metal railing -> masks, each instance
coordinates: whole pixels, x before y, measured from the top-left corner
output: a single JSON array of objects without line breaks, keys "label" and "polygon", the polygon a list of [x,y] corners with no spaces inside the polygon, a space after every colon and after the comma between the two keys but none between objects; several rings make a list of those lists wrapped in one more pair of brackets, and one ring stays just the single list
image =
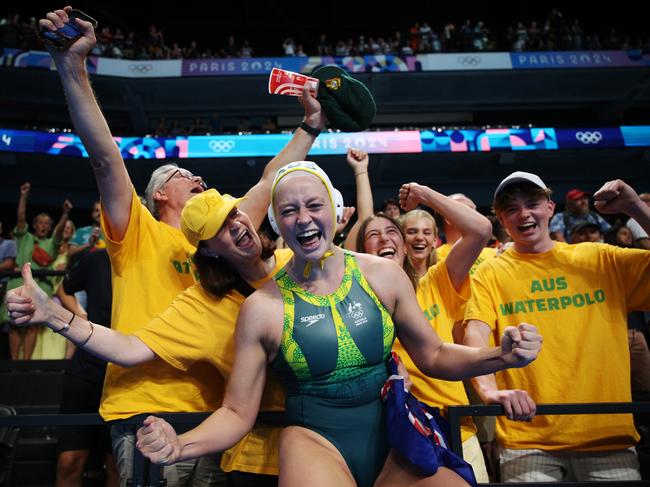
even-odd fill
[{"label": "metal railing", "polygon": [[[631,403],[576,403],[554,404],[537,404],[536,409],[536,415],[565,415],[588,414],[613,414],[650,413],[650,402],[633,402]],[[471,416],[499,416],[506,415],[502,405],[469,405],[467,406],[448,406],[447,418],[450,428],[450,437],[451,449],[462,458],[463,457],[460,421],[462,417]],[[541,483],[516,483],[508,484],[530,487],[568,486],[591,487],[601,487],[609,485],[622,486],[650,486],[650,481],[594,481]]]},{"label": "metal railing", "polygon": [[[106,424],[98,414],[92,413],[82,414],[52,414],[30,415],[0,416],[0,427],[27,427],[50,426],[94,426]],[[132,487],[161,487],[166,485],[166,481],[161,476],[162,467],[151,463],[135,447],[134,452],[134,466],[133,477],[126,483]],[[195,425],[200,423],[212,413],[166,413],[154,414],[163,419],[174,425]],[[263,411],[258,414],[256,425],[274,426],[279,427],[284,426],[284,411]],[[132,425],[134,432],[141,427],[144,420],[149,414],[141,414],[118,422],[122,425]]]},{"label": "metal railing", "polygon": [[[65,270],[39,269],[32,269],[32,276],[35,278],[42,278],[54,276],[64,276],[70,271]],[[22,276],[21,271],[0,271],[0,279],[5,278],[14,278]]]},{"label": "metal railing", "polygon": [[[633,403],[596,403],[574,404],[543,404],[537,405],[536,415],[598,414],[650,413],[650,402],[635,402]],[[44,414],[40,415],[0,416],[0,427],[66,426],[81,425],[99,425],[106,424],[98,414]],[[462,446],[460,424],[461,417],[470,416],[498,416],[505,415],[502,405],[470,405],[468,406],[449,406],[448,411],[448,419],[450,426],[450,441],[452,450],[462,457]],[[150,464],[136,448],[134,455],[134,469],[133,478],[128,481],[131,487],[160,487],[165,485],[165,480],[161,478],[161,466]],[[175,425],[189,425],[198,424],[210,415],[210,413],[165,413],[156,415]],[[556,482],[553,486],[601,487],[610,485],[623,486],[650,486],[650,481],[600,481],[596,482]],[[284,425],[284,413],[279,412],[260,412],[256,424],[280,427]],[[135,432],[147,415],[139,415],[125,420],[120,420],[120,424],[132,424]],[[515,483],[511,485],[531,487],[549,487],[549,483]]]}]

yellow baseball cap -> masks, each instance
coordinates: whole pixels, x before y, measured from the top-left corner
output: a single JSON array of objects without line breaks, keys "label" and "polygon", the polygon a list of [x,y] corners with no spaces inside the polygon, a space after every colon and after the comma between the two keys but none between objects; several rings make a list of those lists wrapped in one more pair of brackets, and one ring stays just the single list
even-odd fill
[{"label": "yellow baseball cap", "polygon": [[228,215],[244,198],[235,198],[227,194],[222,195],[215,189],[209,189],[189,199],[186,203],[181,214],[181,230],[189,242],[196,247],[201,240],[207,240],[215,236],[221,228]]}]

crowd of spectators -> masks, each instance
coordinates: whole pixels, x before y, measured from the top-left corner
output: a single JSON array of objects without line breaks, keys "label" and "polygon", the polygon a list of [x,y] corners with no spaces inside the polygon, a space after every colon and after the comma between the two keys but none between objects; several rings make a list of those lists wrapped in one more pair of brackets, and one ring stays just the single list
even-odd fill
[{"label": "crowd of spectators", "polygon": [[[27,182],[20,185],[16,216],[16,224],[7,229],[8,238],[3,238],[3,227],[0,221],[0,295],[4,296],[5,291],[20,286],[23,281],[17,276],[10,277],[8,273],[18,271],[24,263],[31,262],[33,269],[43,271],[66,271],[87,253],[106,247],[99,225],[100,213],[100,206],[98,201],[94,203],[90,217],[92,223],[88,226],[76,227],[70,216],[73,204],[65,198],[58,222],[54,227],[54,219],[47,213],[42,212],[34,215],[30,225],[28,221],[29,213],[28,199],[31,193],[31,184]],[[9,352],[12,359],[57,359],[70,358],[74,350],[58,335],[46,332],[39,327],[30,327],[23,329],[8,327],[8,317],[4,301],[0,305],[0,329],[8,333]],[[66,298],[62,285],[63,276],[52,274],[37,277],[40,285],[45,289],[49,296],[55,296],[63,302]]]},{"label": "crowd of spectators", "polygon": [[[174,200],[174,186],[166,187],[165,184],[178,185],[177,188],[195,186],[185,191],[195,193],[194,189],[206,188],[199,176],[177,167],[163,167],[161,172],[159,168],[153,181],[156,186],[147,187],[150,195],[152,188],[159,188],[153,192],[163,194],[165,201],[170,198],[169,206],[150,204],[151,216],[146,208],[138,209],[137,213],[133,209],[139,206],[133,188],[119,154],[115,154],[113,164],[118,163],[120,165],[119,171],[125,170],[121,173],[122,183],[126,180],[129,183],[115,190],[120,178],[111,179],[98,176],[98,186],[102,192],[102,200],[105,202],[104,211],[98,201],[94,204],[87,227],[76,228],[70,217],[73,207],[71,202],[64,199],[57,226],[52,230],[54,219],[43,212],[35,216],[28,206],[28,198],[32,189],[30,183],[23,183],[16,191],[17,202],[16,225],[7,225],[8,228],[13,228],[9,233],[9,239],[2,239],[2,226],[0,222],[0,269],[5,271],[19,270],[24,263],[31,262],[35,270],[53,271],[54,270],[69,270],[75,266],[75,260],[100,254],[107,241],[113,267],[113,287],[116,290],[115,309],[129,310],[122,313],[123,320],[132,320],[132,314],[140,309],[149,309],[140,303],[144,295],[152,302],[159,296],[150,289],[141,295],[141,286],[138,285],[139,277],[150,274],[150,270],[163,267],[159,262],[154,265],[149,265],[151,255],[161,257],[161,253],[157,251],[164,246],[165,234],[161,232],[168,232],[166,227],[177,230],[167,223],[173,220],[168,216],[172,214],[174,218],[178,217],[179,209],[183,206],[176,204],[180,202],[179,191],[176,189],[177,200]],[[533,270],[550,279],[544,279],[544,289],[547,291],[554,291],[557,282],[557,291],[566,289],[565,267],[558,267],[562,271],[562,276],[557,277],[540,264],[547,258],[550,250],[555,250],[557,256],[552,256],[558,263],[562,263],[560,253],[575,252],[581,260],[583,257],[579,255],[581,250],[592,252],[592,255],[602,255],[614,254],[612,246],[650,248],[650,239],[646,231],[649,229],[646,207],[642,204],[636,205],[638,198],[635,197],[635,208],[642,206],[644,211],[641,212],[628,212],[628,216],[634,215],[642,225],[632,218],[624,218],[622,215],[600,215],[590,200],[591,194],[577,188],[567,192],[564,196],[564,210],[556,212],[546,232],[546,225],[553,212],[554,205],[550,201],[550,191],[537,176],[529,174],[518,183],[527,182],[532,184],[536,189],[530,186],[521,186],[511,193],[514,196],[509,200],[504,198],[500,209],[497,205],[498,195],[503,193],[506,179],[495,192],[495,208],[501,222],[515,240],[510,242],[508,233],[499,233],[495,228],[491,244],[495,250],[491,253],[496,254],[494,262],[513,262],[520,267],[515,277],[529,279],[528,267],[530,264],[523,261],[529,259],[538,268]],[[449,50],[473,51],[491,50],[497,47],[490,31],[481,21],[474,25],[470,20],[464,23],[457,33],[453,24],[446,24],[441,38],[433,32],[426,22],[415,24],[409,31],[408,37],[404,41],[400,33],[396,32],[393,38],[378,38],[368,37],[367,42],[364,36],[346,41],[340,41],[333,46],[328,43],[326,34],[321,36],[317,52],[322,55],[358,55],[371,52],[371,54],[389,54],[389,53],[408,54],[417,52],[448,52]],[[36,320],[31,328],[18,328],[10,326],[7,313],[0,310],[0,325],[3,326],[9,337],[11,359],[62,359],[69,358],[75,350],[70,346],[70,342],[79,346],[80,350],[88,344],[94,333],[94,346],[101,336],[108,336],[100,328],[95,332],[95,324],[86,322],[82,301],[74,305],[74,308],[67,308],[72,314],[71,318],[66,318],[67,324],[62,327],[53,327],[49,330],[39,323],[47,320]],[[125,36],[117,29],[113,32],[107,26],[101,27],[97,34],[100,41],[95,54],[108,55],[113,57],[126,57],[126,51],[136,56],[148,56],[147,59],[168,59],[169,50],[161,31],[152,25],[146,40],[141,45],[131,32]],[[635,355],[633,350],[633,337],[648,334],[648,316],[641,311],[639,328],[635,328],[630,322],[628,331],[630,356],[627,353],[627,343],[615,341],[613,346],[605,345],[604,350],[611,350],[611,355],[618,357],[616,365],[623,365],[631,357],[632,391],[648,392],[650,390],[650,379],[647,365],[650,358],[650,352],[648,349],[645,338],[635,343],[642,348],[644,356],[643,362],[635,362]],[[530,35],[530,29],[513,29],[514,35],[510,39],[522,49],[532,48],[530,46],[544,46],[547,49],[569,48],[576,45],[576,31],[572,28],[568,31],[565,24],[556,19],[538,31],[536,36]],[[544,323],[558,327],[561,332],[556,337],[551,332],[548,335],[547,355],[552,352],[565,359],[568,355],[577,364],[578,358],[583,359],[578,352],[583,344],[584,333],[572,333],[561,329],[564,319],[575,326],[577,322],[580,326],[591,324],[590,315],[579,310],[563,314],[563,319],[552,323],[547,319]],[[167,120],[163,118],[158,121],[157,127],[152,127],[157,135],[177,135],[203,134],[211,131],[223,132],[222,124],[218,114],[215,113],[210,117],[196,117],[188,128],[181,120]],[[625,300],[629,294],[631,303],[625,303],[623,298],[610,297],[610,288],[606,288],[610,300],[599,309],[622,307],[627,304],[630,309],[638,309],[641,305],[635,306],[632,300],[637,294],[643,294],[638,289],[647,285],[647,272],[639,271],[641,279],[636,284],[637,275],[634,272],[635,262],[643,265],[644,270],[648,265],[647,253],[644,255],[636,250],[628,255],[634,256],[634,260],[624,260],[623,257],[613,257],[621,260],[621,269],[626,270],[622,264],[626,264],[633,270],[629,272],[630,291],[626,293]],[[506,279],[496,279],[504,284],[500,288],[494,287],[492,295],[481,304],[481,291],[471,296],[468,308],[471,311],[464,316],[469,316],[467,329],[471,332],[470,326],[483,326],[483,323],[489,328],[488,315],[484,310],[492,306],[492,311],[497,309],[497,293],[511,292],[507,287],[516,288],[518,293],[523,281],[506,283]],[[44,275],[42,273],[36,276],[40,286],[51,297],[57,297],[63,304],[70,295],[66,295],[65,283],[61,284],[60,276]],[[120,217],[127,215],[126,228],[121,237],[111,232],[118,226],[110,222],[111,208],[119,198],[129,213],[120,212]],[[567,267],[572,266],[567,272],[572,272],[571,277],[579,276],[573,269],[582,266],[593,276],[597,274],[607,277],[607,272],[602,271],[611,269],[613,276],[620,269],[612,264],[610,266],[600,266],[600,258],[594,262],[599,265],[586,265],[579,261],[579,266],[569,261]],[[181,254],[187,261],[182,261],[182,263],[188,263],[184,273],[181,261],[174,261],[174,266],[168,265],[168,271],[159,274],[160,277],[171,272],[174,277],[178,274],[187,278],[190,286],[192,283],[190,277],[190,251],[186,245]],[[547,299],[532,299],[515,303],[515,314],[524,312],[517,311],[517,303],[524,309],[523,304],[528,303],[531,310],[534,302],[539,310],[545,312],[550,310],[550,303],[555,303],[555,306],[565,298],[571,300],[570,296],[551,297]],[[441,215],[447,217],[444,210],[449,207],[466,219],[464,223],[460,217],[457,221],[466,228],[473,226],[467,223],[468,209],[453,208],[447,198],[431,191],[425,194],[433,195],[433,201],[443,202],[439,211]],[[83,138],[85,129],[85,140],[95,137],[88,128],[101,117],[99,109],[94,105],[91,108],[97,108],[96,112],[86,112],[100,114],[98,117],[88,116],[82,119],[83,123],[76,124]],[[86,145],[92,159],[107,147],[115,149],[109,131],[106,130],[104,140],[95,147],[91,143]],[[286,56],[296,56],[305,54],[302,45],[292,38],[287,38],[282,45]],[[586,368],[585,377],[589,379],[588,386],[599,385],[601,377],[594,378],[593,367],[590,365],[601,359],[605,354],[600,352],[590,354],[591,363]],[[224,262],[227,257],[221,252],[209,255],[204,252],[202,244],[196,245],[188,236],[187,241],[190,248],[198,247],[197,258],[219,259],[218,263]],[[476,280],[483,289],[486,289],[487,278],[490,271],[485,269],[499,269],[487,261],[477,270]],[[238,45],[234,36],[230,36],[228,46],[217,51],[218,55],[241,56],[242,50]],[[178,51],[178,56],[198,57],[200,54],[197,44],[194,42],[186,49],[180,47],[175,43],[171,49]],[[356,181],[364,179],[368,188],[370,187],[366,154],[365,166],[353,166]],[[123,388],[120,386],[109,387],[104,392],[105,397],[138,391],[138,387]],[[405,230],[405,235],[410,235],[414,256],[429,244],[423,245],[419,240],[420,236],[413,237],[415,233]],[[466,240],[452,250],[444,266],[438,267],[438,269],[454,269],[455,265],[452,265],[453,256],[457,256],[457,252],[469,238],[461,237]],[[400,209],[395,200],[385,202],[383,209],[386,213],[395,212],[395,216],[400,217]],[[578,371],[564,362],[557,369],[563,379]],[[72,328],[76,332],[81,320],[86,328],[83,341],[69,333],[71,324],[76,323]],[[157,241],[136,240],[133,235],[155,234],[162,236],[163,244]],[[627,386],[627,378],[615,377],[617,384],[622,384],[619,391],[615,391],[614,399],[620,399]],[[400,190],[400,200],[408,199],[408,193],[415,199],[414,193],[418,191],[417,183],[410,184],[406,196],[404,195],[404,187]],[[141,341],[148,351],[145,350],[146,359],[142,359],[142,363],[153,359],[155,354],[162,358],[162,354],[148,347],[145,342]],[[238,131],[247,132],[251,129],[251,119],[241,118],[238,125]],[[376,256],[382,253],[386,256],[398,252],[386,243],[384,247],[378,246]],[[272,131],[277,128],[277,123],[273,119],[266,120],[261,125],[262,130]],[[243,218],[233,207],[230,208],[233,229],[243,224],[234,217]],[[139,370],[131,368],[132,378],[143,382],[148,377]],[[443,226],[440,233],[445,232],[448,245],[455,241],[451,239],[452,229],[450,226]],[[21,284],[21,277],[13,276],[14,280],[4,284],[8,290]],[[470,286],[468,270],[465,271],[464,282],[465,291],[468,291],[470,287],[476,291],[477,287],[475,283]],[[590,294],[577,294],[573,297],[573,302],[578,303],[575,296],[580,297],[582,304],[573,304],[577,308],[583,306]],[[557,389],[571,387],[571,381],[561,380],[552,385]],[[383,235],[383,231],[377,231],[377,238],[382,242],[385,238],[388,243],[393,236],[390,232]],[[602,300],[596,299],[599,303],[605,303],[605,294],[602,289],[596,289],[592,296],[602,296]],[[623,367],[608,368],[603,375],[611,379],[612,376],[607,372],[624,370],[626,373],[627,369]],[[238,242],[245,238],[252,238],[251,234],[255,230],[246,230],[238,237]],[[478,320],[477,315],[472,316],[472,305],[486,316],[485,321],[482,316]],[[86,81],[86,90],[84,94],[88,100],[93,96],[89,83]],[[364,230],[360,230],[361,242],[373,237],[370,231],[364,235]],[[139,400],[134,402],[137,409],[151,410],[148,403],[142,406]],[[526,258],[513,256],[514,252],[507,251],[508,245],[514,246],[514,251],[519,252]],[[31,285],[31,273],[25,270],[25,286]],[[486,403],[503,403],[507,413],[506,401],[492,401],[486,399],[483,394],[481,398]],[[539,280],[532,280],[532,290],[535,291],[537,285],[540,290],[543,288]],[[105,238],[99,223],[102,218],[100,212],[105,211],[104,216]],[[165,386],[170,385],[169,390],[175,393],[176,383],[165,380]],[[553,347],[552,339],[561,339],[564,347]],[[545,245],[548,243],[548,249],[533,248],[533,245],[542,242]],[[268,201],[263,205],[259,205],[260,215],[262,218],[266,209]],[[648,303],[647,292],[635,302]],[[305,129],[306,127],[316,131],[310,125],[304,124],[302,129],[307,135],[315,135]],[[424,275],[429,274],[429,266],[428,255],[425,255],[427,266],[424,268]],[[650,195],[644,193],[641,197],[650,206]],[[132,248],[135,253],[137,248],[138,259],[132,259],[129,254]],[[542,384],[542,375],[548,376],[548,374],[540,374],[532,377]],[[133,266],[140,266],[138,274],[129,274],[127,272],[132,272]],[[3,294],[2,279],[6,274],[0,274],[0,296]],[[123,384],[129,381],[123,376],[114,382]],[[179,410],[186,410],[185,404],[171,405]],[[66,86],[65,69],[58,69]],[[609,245],[593,245],[587,242],[607,242]],[[485,239],[489,236],[489,224],[485,230],[478,233],[485,233]],[[116,458],[123,458],[119,448],[116,448]],[[536,425],[523,425],[530,430],[538,429]],[[551,237],[558,242],[565,242],[572,245],[551,243]],[[67,79],[77,81],[81,77],[78,72],[76,76]],[[522,35],[517,34],[519,30],[526,30],[525,40]],[[484,337],[486,340],[492,333],[486,329]],[[206,401],[206,406],[199,405],[203,410],[208,407],[214,407]],[[506,314],[503,310],[508,308],[500,303],[501,314]],[[372,196],[370,196],[370,204],[366,205],[368,210],[372,209]],[[112,318],[116,330],[119,323],[116,318]],[[154,402],[162,395],[150,395]],[[559,432],[570,436],[569,428]],[[523,450],[523,455],[527,455],[526,450],[518,447],[510,450]],[[607,330],[601,332],[608,341],[612,336],[604,334]],[[159,260],[167,263],[168,256],[164,256]],[[14,320],[16,320],[17,309],[12,310]],[[254,197],[248,198],[250,202],[260,201]],[[122,370],[114,369],[113,374],[123,373]],[[591,400],[588,394],[581,394],[586,400]],[[252,48],[249,43],[247,50],[252,55]],[[610,388],[599,388],[609,394]],[[603,324],[597,323],[603,329],[606,320],[603,318]],[[117,270],[121,267],[127,271],[119,273]],[[584,457],[588,459],[592,452],[587,452]],[[151,282],[161,282],[160,279],[150,279]],[[461,225],[458,225],[458,233],[462,234]],[[213,353],[200,359],[212,358]],[[108,287],[110,285],[107,279],[103,286]],[[589,37],[581,33],[583,41]],[[306,109],[305,120],[310,120]],[[302,237],[306,240],[315,236],[305,237],[303,232]],[[177,235],[173,235],[167,240],[172,241]],[[641,372],[641,377],[635,377],[636,372]],[[438,231],[426,235],[436,235],[437,240]],[[164,291],[162,285],[155,291]],[[521,390],[510,391],[520,395]],[[501,276],[507,276],[506,272],[500,271]],[[456,194],[474,204],[463,195]],[[89,312],[87,318],[95,320]],[[227,376],[219,369],[216,370],[225,377]],[[106,384],[111,384],[110,374]],[[152,216],[161,219],[157,223]],[[472,262],[466,262],[467,270]],[[325,126],[324,123],[318,125],[319,129]],[[521,259],[522,262],[518,264],[514,260]],[[80,71],[83,71],[83,65],[79,64]],[[627,190],[632,191],[627,185],[623,185]],[[605,467],[609,470],[616,470],[613,467]],[[638,464],[632,470],[638,471]],[[405,225],[406,217],[400,224]],[[128,279],[129,275],[138,279]],[[132,291],[137,287],[137,295]],[[173,324],[173,329],[177,329],[177,324]],[[635,379],[639,379],[635,389]],[[121,434],[121,438],[126,438],[126,434]],[[594,458],[601,453],[593,453]],[[397,242],[399,239],[395,233],[394,236]],[[320,263],[322,268],[325,256]],[[548,333],[550,326],[543,331]],[[526,419],[517,414],[520,420]],[[586,272],[578,277],[587,276]],[[210,57],[216,54],[210,51]],[[257,184],[262,187],[262,180]],[[435,257],[435,250],[430,253]],[[597,329],[593,328],[595,337]],[[606,212],[601,204],[600,209]],[[232,237],[236,236],[231,229]],[[593,428],[593,431],[599,431],[598,428]],[[112,347],[113,351],[120,347]],[[632,454],[636,463],[636,455]],[[444,240],[437,241],[440,245]],[[450,277],[447,270],[443,271]],[[301,158],[307,153],[307,148]],[[318,184],[322,194],[325,194]],[[549,309],[544,308],[549,303]],[[474,345],[466,339],[465,342]],[[111,194],[108,189],[115,191]],[[64,338],[71,340],[67,343]],[[20,42],[24,42],[25,35]],[[28,218],[34,216],[33,221]],[[432,224],[432,231],[436,225]],[[111,417],[104,418],[111,421]],[[516,191],[525,191],[518,194]],[[402,236],[403,240],[406,241],[406,237]],[[116,432],[119,433],[119,424]],[[207,251],[212,252],[208,246]],[[304,276],[307,277],[309,269]],[[175,205],[172,210],[167,210]],[[244,222],[249,221],[244,217]],[[453,320],[448,325],[453,325]],[[626,349],[621,349],[620,344]],[[213,347],[208,347],[213,352]],[[208,196],[210,193],[202,193]],[[402,200],[402,206],[406,206]],[[360,209],[362,205],[357,203]],[[417,227],[411,227],[417,231]],[[414,280],[414,288],[417,286]],[[438,309],[432,306],[430,309]],[[542,387],[539,387],[539,391],[542,391]],[[543,402],[555,402],[555,401],[543,401]],[[502,462],[502,466],[508,462]],[[479,242],[480,247],[484,244]],[[128,259],[123,256],[129,255]],[[119,172],[113,168],[115,173]],[[512,186],[517,184],[516,180]],[[73,111],[73,116],[77,111]],[[309,147],[313,141],[309,142]],[[318,210],[314,210],[314,215]],[[132,230],[137,225],[136,230]],[[472,259],[474,262],[476,255]],[[481,305],[484,309],[479,309]],[[162,231],[156,230],[162,228]],[[555,267],[552,267],[554,273]]]},{"label": "crowd of spectators", "polygon": [[[604,242],[620,246],[650,249],[650,240],[634,221],[625,219],[622,215],[605,215],[605,218],[595,211],[588,193],[579,189],[574,189],[566,193],[563,211],[558,210],[551,221],[549,229],[552,239],[571,243],[592,242]],[[51,240],[50,258],[42,265],[34,264],[43,269],[62,270],[76,262],[75,258],[104,246],[103,236],[99,230],[99,203],[94,203],[91,215],[92,225],[76,228],[69,216],[72,205],[66,199],[59,225],[61,235],[50,235],[53,230],[53,219],[45,213],[35,215],[33,223],[35,232],[39,231],[38,218],[47,218],[48,224],[45,234],[42,228],[36,238]],[[31,234],[27,230],[27,196],[29,192],[29,184],[25,183],[20,189],[20,203],[18,207],[18,218],[22,221],[21,225],[4,227],[4,234],[0,221],[0,271],[7,272],[18,270],[17,264],[16,239]],[[494,237],[490,244],[496,248],[508,245],[509,237],[503,232],[499,232],[498,222],[494,221]],[[388,214],[394,213],[396,218],[401,214],[396,200],[386,200],[380,209]],[[25,337],[16,337],[12,349],[12,358],[25,357],[18,354],[18,349]],[[43,352],[38,358],[62,358],[66,351],[63,347],[52,353],[61,353],[61,357],[54,357],[48,352]],[[52,278],[52,295],[59,293],[60,278]],[[0,327],[4,325],[4,331],[8,332],[7,317],[0,308]],[[199,125],[207,122],[197,117],[193,128],[202,131],[209,127]],[[0,289],[8,283],[10,289],[12,283],[0,275]],[[641,197],[650,207],[650,193],[641,193]],[[25,259],[27,254],[32,255],[31,247],[35,244],[29,241],[30,248],[20,259]],[[41,242],[41,250],[46,248]],[[438,244],[444,243],[439,239]]]},{"label": "crowd of spectators", "polygon": [[[70,218],[72,205],[68,200],[64,201],[58,227],[64,228],[58,236],[56,229],[51,237],[52,217],[41,212],[34,217],[31,232],[28,228],[27,217],[29,212],[28,199],[31,189],[30,183],[24,183],[18,190],[17,218],[18,223],[5,240],[2,235],[2,226],[0,222],[0,271],[17,270],[23,262],[31,261],[33,269],[73,269],[79,259],[87,259],[101,254],[105,244],[99,225],[100,215],[99,201],[94,204],[87,227],[75,228]],[[569,242],[574,249],[584,242],[603,242],[618,247],[650,249],[650,239],[634,219],[627,218],[623,215],[602,215],[596,212],[589,193],[576,187],[564,195],[565,210],[556,212],[550,223],[549,231],[554,240]],[[11,359],[56,359],[70,356],[70,352],[61,336],[44,327],[31,327],[34,337],[30,343],[27,330],[8,326],[7,315],[0,312],[0,325],[4,325],[4,332],[14,336],[11,342]],[[648,315],[641,310],[629,315],[628,331],[631,367],[631,386],[634,393],[647,394],[650,382],[647,365],[650,358],[645,336],[648,331]],[[45,277],[36,277],[40,287],[50,286],[49,294],[62,302],[71,297],[65,283]],[[497,259],[508,259],[500,254],[512,244],[507,234],[499,232],[495,228],[489,245],[496,249]],[[387,215],[392,215],[404,225],[407,218],[400,218],[402,212],[396,199],[384,201],[380,211]],[[443,241],[436,236],[450,231],[446,221],[439,230],[434,233],[439,251],[443,246]],[[85,317],[85,309],[75,302],[75,309],[79,316]],[[641,193],[640,198],[650,207],[650,193]],[[0,300],[3,293],[2,273],[0,274]],[[106,279],[103,285],[110,287],[110,279]],[[110,264],[104,251],[106,266]],[[584,244],[583,249],[588,249],[590,244]],[[446,233],[445,238],[449,239],[451,233]],[[45,251],[46,244],[51,246]],[[493,475],[498,467],[494,466]],[[464,195],[455,195],[467,199]]]},{"label": "crowd of spectators", "polygon": [[615,27],[610,27],[604,35],[586,31],[579,19],[575,19],[571,22],[567,21],[558,9],[553,9],[545,22],[541,25],[536,21],[531,21],[527,26],[521,21],[509,26],[506,35],[506,45],[513,51],[518,52],[525,51],[580,50],[624,50],[637,49],[646,53],[650,52],[650,37],[643,39],[633,39],[628,35],[620,36]]},{"label": "crowd of spectators", "polygon": [[[433,27],[425,20],[416,22],[403,32],[398,30],[386,35],[369,35],[365,34],[350,36],[345,39],[331,40],[327,33],[321,33],[317,39],[299,39],[288,36],[280,45],[270,48],[266,45],[260,52],[256,52],[250,39],[239,40],[232,34],[228,36],[225,46],[206,46],[195,40],[184,45],[164,35],[162,30],[155,25],[150,25],[148,32],[125,32],[122,28],[100,25],[97,32],[98,42],[91,54],[110,58],[146,60],[216,58],[249,58],[255,55],[268,56],[309,56],[410,55],[424,53],[491,51],[516,51],[587,50],[625,50],[634,49],[650,54],[650,36],[643,39],[620,33],[613,27],[606,32],[598,33],[585,28],[579,19],[567,20],[558,9],[553,9],[543,22],[532,20],[528,22],[519,21],[507,27],[505,32],[494,31],[482,20],[465,19],[462,23],[447,22]],[[23,19],[17,14],[11,14],[0,20],[0,47],[27,49],[43,49],[37,35],[35,18]]]}]

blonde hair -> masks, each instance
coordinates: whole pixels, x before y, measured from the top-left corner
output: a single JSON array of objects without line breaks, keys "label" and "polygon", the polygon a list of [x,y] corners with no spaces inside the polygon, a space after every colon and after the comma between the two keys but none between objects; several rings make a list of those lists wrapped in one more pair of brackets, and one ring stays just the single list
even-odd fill
[{"label": "blonde hair", "polygon": [[[410,218],[421,218],[430,221],[433,229],[434,239],[437,239],[438,235],[438,231],[435,219],[429,212],[421,209],[414,209],[402,215],[401,215],[398,221],[403,232],[406,236],[406,231],[405,222]],[[437,263],[437,258],[435,242],[431,252],[427,258],[427,268]],[[407,253],[407,259],[411,260],[407,251]]]}]

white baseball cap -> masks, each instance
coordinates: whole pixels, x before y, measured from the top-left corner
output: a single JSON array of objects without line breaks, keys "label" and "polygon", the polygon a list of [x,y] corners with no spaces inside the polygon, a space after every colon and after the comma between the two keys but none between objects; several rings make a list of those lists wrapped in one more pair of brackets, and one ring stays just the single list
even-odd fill
[{"label": "white baseball cap", "polygon": [[532,173],[521,171],[515,171],[501,181],[494,193],[494,199],[502,191],[508,186],[516,183],[523,182],[527,182],[531,183],[540,188],[545,190],[548,189],[547,187],[540,177]]}]

